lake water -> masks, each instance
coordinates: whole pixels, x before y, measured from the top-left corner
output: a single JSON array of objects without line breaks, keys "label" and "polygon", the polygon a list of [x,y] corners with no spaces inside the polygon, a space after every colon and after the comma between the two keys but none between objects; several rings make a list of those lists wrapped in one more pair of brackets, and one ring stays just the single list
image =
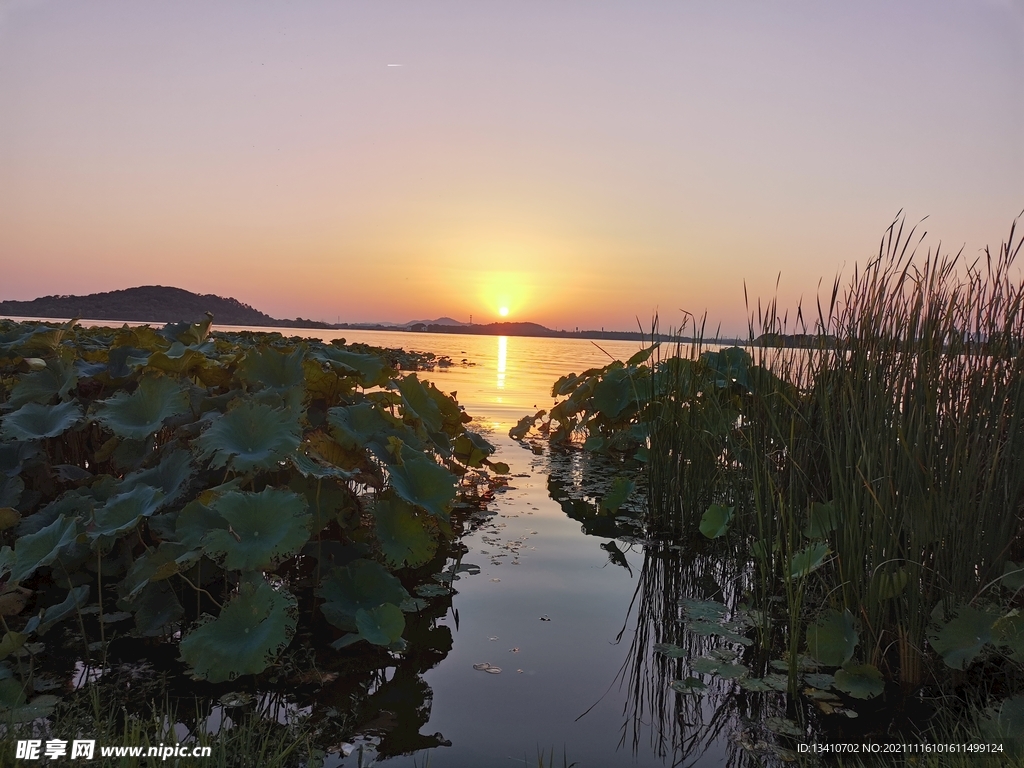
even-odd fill
[{"label": "lake water", "polygon": [[[618,542],[628,568],[610,562],[607,537],[588,535],[549,493],[550,458],[536,455],[508,437],[508,431],[522,416],[552,407],[551,386],[559,376],[605,365],[613,358],[624,360],[641,348],[633,342],[592,342],[584,340],[346,331],[340,334],[350,341],[434,352],[474,363],[470,366],[457,365],[420,376],[456,395],[497,450],[496,459],[508,463],[513,476],[508,490],[496,497],[493,521],[463,537],[469,550],[463,561],[481,566],[481,573],[460,579],[453,605],[460,617],[457,630],[450,614],[446,620],[453,632],[453,647],[443,660],[423,676],[433,693],[429,719],[420,732],[439,732],[453,745],[430,751],[430,766],[537,765],[536,752],[554,749],[558,766],[562,753],[582,766],[634,765],[655,766],[673,765],[673,758],[658,755],[656,730],[641,724],[634,751],[634,723],[628,715],[630,692],[620,672],[636,660],[630,652],[636,617],[630,610],[644,558],[642,546]],[[725,764],[725,749],[714,746],[699,759],[702,766]],[[386,760],[388,766],[425,766],[426,753]],[[559,464],[570,482],[584,471],[569,458]],[[501,674],[488,674],[473,667],[485,662],[502,668]]]}]

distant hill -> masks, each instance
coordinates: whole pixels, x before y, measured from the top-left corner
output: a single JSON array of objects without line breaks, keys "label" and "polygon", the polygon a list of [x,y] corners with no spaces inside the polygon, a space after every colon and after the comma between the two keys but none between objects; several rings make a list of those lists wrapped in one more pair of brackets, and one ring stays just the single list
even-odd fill
[{"label": "distant hill", "polygon": [[465,326],[470,324],[462,322],[446,316],[432,320],[414,320],[403,324],[403,327],[410,327],[414,325],[421,325],[428,326],[432,325],[453,326]]},{"label": "distant hill", "polygon": [[81,318],[99,320],[165,323],[185,321],[195,322],[209,312],[219,325],[276,326],[305,327],[330,327],[329,324],[306,320],[279,320],[233,298],[226,298],[210,294],[202,295],[177,288],[161,286],[142,286],[128,289],[79,296],[63,295],[46,296],[30,301],[0,301],[0,315],[47,318]]}]

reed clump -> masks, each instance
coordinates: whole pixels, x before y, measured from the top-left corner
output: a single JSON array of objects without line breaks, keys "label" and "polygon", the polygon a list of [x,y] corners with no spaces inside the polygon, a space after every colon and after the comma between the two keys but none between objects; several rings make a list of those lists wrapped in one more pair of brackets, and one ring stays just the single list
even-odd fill
[{"label": "reed clump", "polygon": [[[824,613],[845,618],[855,638],[856,652],[842,662],[871,666],[908,691],[979,659],[965,647],[942,654],[943,642],[928,639],[966,608],[991,617],[978,648],[999,648],[999,620],[1010,621],[1021,594],[1007,588],[1004,572],[1024,551],[1024,285],[1015,261],[1022,245],[1014,230],[1000,249],[968,263],[962,254],[918,253],[914,232],[898,220],[885,233],[877,256],[844,285],[838,278],[810,320],[801,307],[792,326],[773,301],[752,316],[748,349],[709,353],[701,340],[654,365],[648,419],[651,448],[648,465],[653,522],[693,531],[697,515],[712,503],[728,503],[734,510],[731,537],[748,545],[759,575],[757,602],[784,595],[786,622],[774,632],[793,660],[807,649],[806,626]],[[996,661],[1024,660],[1009,640]],[[728,352],[736,358],[731,369],[719,359]]]}]

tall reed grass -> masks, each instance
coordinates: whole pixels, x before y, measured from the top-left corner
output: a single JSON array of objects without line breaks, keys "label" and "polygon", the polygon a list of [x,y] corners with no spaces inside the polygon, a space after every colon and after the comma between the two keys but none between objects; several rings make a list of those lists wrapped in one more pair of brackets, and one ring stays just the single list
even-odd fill
[{"label": "tall reed grass", "polygon": [[[653,524],[686,532],[710,503],[729,503],[737,509],[734,527],[751,540],[760,575],[760,600],[784,593],[791,621],[784,635],[794,659],[802,641],[801,624],[811,603],[850,612],[859,625],[858,661],[874,665],[909,690],[927,681],[926,628],[935,616],[989,600],[1006,562],[1024,552],[1024,285],[1015,262],[1022,246],[1013,229],[1000,249],[973,260],[929,250],[920,256],[914,230],[898,219],[885,233],[877,256],[844,285],[838,278],[813,316],[799,308],[792,327],[774,302],[759,307],[750,322],[749,366],[724,373],[722,364],[706,353],[702,334],[686,348],[682,342],[655,366],[647,418],[651,444],[649,472]],[[827,543],[827,555],[810,577],[793,571],[793,558],[813,541]],[[800,347],[780,349],[780,340]]]}]

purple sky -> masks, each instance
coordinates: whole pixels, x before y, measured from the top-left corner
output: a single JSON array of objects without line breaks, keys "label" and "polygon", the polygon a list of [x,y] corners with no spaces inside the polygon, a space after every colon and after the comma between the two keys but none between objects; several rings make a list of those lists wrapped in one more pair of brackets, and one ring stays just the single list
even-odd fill
[{"label": "purple sky", "polygon": [[504,305],[510,317],[560,327],[632,328],[659,309],[664,322],[678,322],[679,310],[704,311],[731,333],[746,329],[743,282],[752,296],[771,297],[780,271],[782,304],[813,296],[819,280],[871,257],[885,228],[902,207],[913,222],[927,216],[928,242],[975,256],[987,243],[997,247],[1024,203],[1024,2],[593,2],[0,2],[0,300],[107,290],[154,283],[235,297],[275,316],[401,321],[445,315],[490,322]]}]

